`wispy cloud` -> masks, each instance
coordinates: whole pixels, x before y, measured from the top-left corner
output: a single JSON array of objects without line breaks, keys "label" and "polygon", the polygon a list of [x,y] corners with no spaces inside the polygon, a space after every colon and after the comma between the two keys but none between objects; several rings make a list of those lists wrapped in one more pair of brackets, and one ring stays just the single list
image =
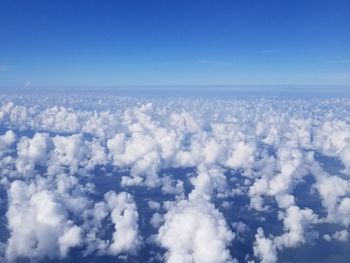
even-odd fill
[{"label": "wispy cloud", "polygon": [[29,79],[24,85],[26,87],[31,87],[33,84]]},{"label": "wispy cloud", "polygon": [[336,56],[331,58],[321,59],[325,62],[330,63],[345,64],[350,64],[350,58],[346,58],[342,56]]},{"label": "wispy cloud", "polygon": [[232,64],[230,62],[222,61],[207,60],[205,59],[198,59],[196,62],[196,63],[201,64],[215,65],[218,66],[228,65]]},{"label": "wispy cloud", "polygon": [[261,50],[261,53],[264,54],[271,54],[278,53],[281,51],[277,49],[267,49],[265,50]]},{"label": "wispy cloud", "polygon": [[7,71],[9,68],[9,66],[5,65],[0,65],[0,71]]}]

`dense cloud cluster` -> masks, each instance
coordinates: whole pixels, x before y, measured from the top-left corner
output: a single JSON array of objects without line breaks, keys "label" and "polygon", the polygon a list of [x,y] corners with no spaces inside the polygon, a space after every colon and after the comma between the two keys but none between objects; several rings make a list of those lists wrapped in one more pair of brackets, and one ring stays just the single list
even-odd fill
[{"label": "dense cloud cluster", "polygon": [[[62,95],[16,95],[0,97],[0,206],[1,218],[0,261],[15,261],[21,258],[36,260],[62,259],[69,257],[110,256],[122,261],[133,257],[140,261],[190,262],[199,263],[222,262],[278,262],[279,257],[287,248],[292,249],[321,242],[348,242],[350,219],[350,99],[318,99],[310,100],[273,98],[269,99],[149,99],[83,94],[70,96]],[[249,247],[243,252],[238,249],[242,244]]]}]

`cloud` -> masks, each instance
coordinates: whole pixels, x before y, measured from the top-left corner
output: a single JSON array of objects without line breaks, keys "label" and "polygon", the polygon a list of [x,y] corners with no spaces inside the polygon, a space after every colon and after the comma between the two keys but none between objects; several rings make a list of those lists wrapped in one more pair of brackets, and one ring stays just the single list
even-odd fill
[{"label": "cloud", "polygon": [[35,165],[46,165],[48,154],[50,147],[52,147],[50,139],[48,134],[40,133],[36,133],[32,139],[23,136],[17,145],[17,153],[18,159],[17,157],[16,164],[17,170],[21,175],[25,176],[29,176],[33,175],[35,169]]},{"label": "cloud", "polygon": [[[72,249],[81,256],[94,257],[100,255],[123,256],[128,260],[130,255],[143,254],[146,247],[158,245],[162,252],[151,256],[169,262],[232,262],[242,254],[233,248],[248,247],[245,258],[268,262],[278,262],[278,253],[287,248],[293,249],[310,244],[320,237],[331,242],[347,241],[350,212],[350,153],[349,98],[307,100],[297,99],[188,99],[183,98],[161,99],[128,98],[111,95],[44,95],[0,95],[0,167],[2,174],[0,181],[5,196],[0,196],[0,204],[6,213],[3,217],[10,235],[0,246],[0,251],[5,261],[24,257],[30,260],[69,258]],[[276,218],[277,233],[263,218]],[[305,195],[310,195],[320,206],[304,201]],[[326,229],[329,224],[334,226],[333,230]]]},{"label": "cloud", "polygon": [[261,263],[273,263],[277,262],[277,251],[275,246],[272,240],[268,238],[265,238],[264,233],[262,228],[258,228],[257,233],[255,236],[255,241],[253,249],[254,251],[254,255],[261,260]]},{"label": "cloud", "polygon": [[165,257],[166,262],[170,263],[181,262],[208,263],[211,262],[231,262],[232,258],[227,247],[234,237],[233,233],[228,228],[222,214],[211,204],[204,199],[192,201],[181,201],[171,208],[165,216],[165,222],[158,231],[157,239],[161,246],[167,249]]},{"label": "cloud", "polygon": [[9,130],[4,133],[6,134],[0,135],[0,157],[5,154],[8,153],[9,147],[16,141],[16,137],[15,133],[11,130]]},{"label": "cloud", "polygon": [[342,56],[333,56],[335,57],[325,59],[321,59],[325,62],[335,64],[348,64],[350,63],[350,59],[346,58]]},{"label": "cloud", "polygon": [[32,81],[29,80],[25,82],[24,86],[28,88],[29,87],[33,86],[33,85]]},{"label": "cloud", "polygon": [[5,65],[0,65],[0,71],[5,71],[9,70],[9,66]]},{"label": "cloud", "polygon": [[264,49],[266,50],[261,50],[261,53],[264,54],[271,54],[280,53],[280,50],[276,49]]},{"label": "cloud", "polygon": [[224,66],[232,64],[230,62],[220,61],[209,60],[203,59],[199,59],[195,62],[199,64],[204,64],[218,66]]},{"label": "cloud", "polygon": [[285,213],[280,215],[283,219],[284,229],[286,232],[280,236],[275,237],[274,242],[278,248],[287,247],[295,247],[301,244],[305,244],[305,229],[309,226],[318,222],[317,214],[316,216],[310,208],[302,209],[294,205],[287,208]]},{"label": "cloud", "polygon": [[14,181],[9,188],[9,206],[7,214],[8,224],[10,235],[6,249],[6,258],[12,260],[18,257],[42,258],[46,256],[50,258],[57,257],[65,257],[70,248],[78,246],[82,243],[80,235],[80,228],[72,222],[68,220],[68,212],[56,194],[33,184],[27,184],[20,181]]},{"label": "cloud", "polygon": [[141,244],[141,240],[139,236],[138,229],[138,220],[139,218],[136,206],[131,195],[124,192],[117,194],[113,192],[109,192],[105,194],[105,199],[107,203],[111,210],[111,219],[115,227],[115,231],[113,234],[112,241],[107,251],[114,256],[123,252],[127,252],[136,253],[138,249]]}]

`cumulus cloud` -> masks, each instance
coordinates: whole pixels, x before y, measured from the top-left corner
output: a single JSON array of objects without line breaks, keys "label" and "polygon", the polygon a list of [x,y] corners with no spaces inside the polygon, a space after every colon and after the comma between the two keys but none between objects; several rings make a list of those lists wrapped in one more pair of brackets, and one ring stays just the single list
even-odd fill
[{"label": "cumulus cloud", "polygon": [[17,170],[21,175],[26,176],[31,176],[34,172],[35,165],[45,165],[47,161],[48,153],[50,149],[51,145],[50,144],[51,142],[48,134],[38,133],[32,138],[22,137],[20,141],[17,145],[17,153],[18,159],[17,157],[16,164]]},{"label": "cumulus cloud", "polygon": [[80,235],[80,228],[68,219],[68,211],[55,194],[47,190],[41,189],[37,186],[33,184],[28,185],[20,181],[14,181],[11,185],[8,193],[10,205],[7,213],[8,223],[10,234],[6,250],[6,257],[11,260],[17,257],[27,257],[39,259],[45,257],[65,257],[70,248],[78,246],[82,243]]},{"label": "cumulus cloud", "polygon": [[254,255],[260,259],[262,263],[272,263],[277,262],[277,251],[274,242],[270,239],[265,237],[264,233],[262,228],[258,228],[256,236],[255,234],[255,243],[253,248],[254,250]]},{"label": "cumulus cloud", "polygon": [[111,210],[111,219],[115,227],[115,231],[113,234],[112,242],[107,251],[113,255],[121,254],[119,253],[123,252],[130,252],[135,253],[140,245],[141,242],[138,231],[138,214],[136,206],[130,194],[123,192],[117,195],[117,194],[113,192],[109,192],[105,194],[105,199],[107,203]]},{"label": "cumulus cloud", "polygon": [[6,154],[9,150],[9,147],[14,143],[16,139],[16,135],[15,134],[12,130],[7,130],[5,134],[1,135],[0,136],[0,157],[1,157]]},{"label": "cumulus cloud", "polygon": [[[159,257],[168,262],[235,262],[238,254],[234,249],[238,243],[248,242],[251,249],[241,260],[257,259],[263,262],[278,262],[278,252],[286,248],[297,248],[320,236],[331,242],[348,240],[348,227],[350,223],[350,150],[349,99],[300,100],[258,99],[245,100],[187,99],[157,99],[123,98],[110,95],[58,96],[46,95],[0,96],[0,152],[1,186],[5,193],[0,197],[9,236],[0,246],[0,252],[7,261],[22,257],[34,260],[46,258],[65,258],[73,248],[80,248],[83,256],[96,255],[124,256],[140,253],[143,241],[151,238],[141,234],[153,232],[157,245],[165,249],[165,254]],[[267,227],[265,217],[277,218],[278,234]],[[320,208],[309,202],[303,203],[304,194],[320,202]],[[338,226],[333,231],[315,228],[319,224]],[[230,226],[237,232],[237,239]]]},{"label": "cumulus cloud", "polygon": [[234,235],[227,226],[226,222],[222,214],[211,204],[207,201],[202,199],[193,201],[181,201],[171,208],[165,216],[165,222],[158,231],[157,239],[161,246],[167,249],[165,257],[166,262],[193,262],[197,263],[216,262],[233,262],[227,247],[234,237]]},{"label": "cumulus cloud", "polygon": [[305,232],[307,227],[313,224],[317,223],[318,218],[313,212],[310,208],[302,209],[294,205],[287,208],[286,213],[281,214],[280,218],[283,218],[284,229],[286,232],[280,236],[275,237],[275,243],[278,248],[285,247],[295,247],[301,244],[305,243]]}]

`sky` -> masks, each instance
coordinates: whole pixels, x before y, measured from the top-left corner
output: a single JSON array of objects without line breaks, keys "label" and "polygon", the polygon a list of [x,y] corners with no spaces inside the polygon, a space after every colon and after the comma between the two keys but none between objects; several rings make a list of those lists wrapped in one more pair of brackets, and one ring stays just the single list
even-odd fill
[{"label": "sky", "polygon": [[350,0],[220,0],[216,1],[162,0],[107,0],[103,1],[93,0],[40,0],[0,0],[0,87],[22,87],[39,86],[43,87],[86,86],[95,87],[133,85],[233,85],[252,84],[256,85],[285,84],[332,84],[350,85]]}]

